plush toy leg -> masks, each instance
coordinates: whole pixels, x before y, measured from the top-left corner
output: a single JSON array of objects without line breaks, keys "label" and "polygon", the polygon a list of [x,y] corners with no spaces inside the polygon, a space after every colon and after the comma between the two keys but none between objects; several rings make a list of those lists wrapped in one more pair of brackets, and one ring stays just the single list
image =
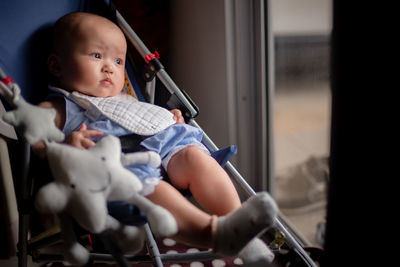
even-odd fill
[{"label": "plush toy leg", "polygon": [[65,248],[64,254],[65,260],[74,265],[78,266],[83,265],[87,263],[89,259],[89,254],[87,250],[81,245],[77,241],[76,236],[73,230],[72,219],[70,216],[64,213],[65,214],[60,214],[60,218],[62,233],[64,241],[64,250]]},{"label": "plush toy leg", "polygon": [[130,198],[127,202],[131,204],[136,205],[141,211],[145,213],[149,222],[151,228],[153,232],[156,236],[170,236],[175,234],[178,232],[178,228],[177,223],[175,219],[171,213],[164,208],[160,206],[155,204],[146,198],[139,194],[135,194],[134,196]]},{"label": "plush toy leg", "polygon": [[134,254],[142,249],[144,244],[145,238],[146,238],[144,230],[140,227],[130,226],[121,224],[121,223],[112,217],[108,215],[106,225],[107,229],[112,230],[112,235],[118,246],[123,252],[129,252]]}]

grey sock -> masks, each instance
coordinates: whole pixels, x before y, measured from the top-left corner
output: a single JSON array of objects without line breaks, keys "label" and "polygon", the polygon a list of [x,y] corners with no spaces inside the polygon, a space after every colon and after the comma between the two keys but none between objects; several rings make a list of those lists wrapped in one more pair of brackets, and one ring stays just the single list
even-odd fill
[{"label": "grey sock", "polygon": [[266,228],[274,224],[278,209],[276,203],[268,193],[262,192],[250,198],[238,209],[224,216],[218,217],[214,242],[214,251],[217,253],[228,256],[235,255],[251,240]]}]

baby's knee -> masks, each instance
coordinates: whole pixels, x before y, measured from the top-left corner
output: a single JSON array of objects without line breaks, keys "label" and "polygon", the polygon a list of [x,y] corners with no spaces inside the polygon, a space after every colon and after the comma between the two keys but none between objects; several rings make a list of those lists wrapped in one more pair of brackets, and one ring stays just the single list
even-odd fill
[{"label": "baby's knee", "polygon": [[201,149],[195,146],[188,146],[183,149],[174,155],[171,159],[168,164],[167,172],[169,176],[171,181],[175,186],[179,188],[184,189],[188,188],[193,181],[198,179],[199,175],[205,178],[203,174],[204,169],[209,169],[210,163],[210,156]]},{"label": "baby's knee", "polygon": [[188,146],[178,152],[178,156],[180,160],[180,163],[187,164],[187,166],[193,165],[197,165],[201,164],[202,160],[210,156],[204,152],[204,151],[199,148],[195,146]]},{"label": "baby's knee", "polygon": [[195,146],[187,146],[174,155],[169,162],[168,165],[167,171],[170,176],[182,176],[191,177],[196,170],[198,168],[205,165],[203,163],[207,161],[206,157],[209,157],[204,151],[199,148]]}]

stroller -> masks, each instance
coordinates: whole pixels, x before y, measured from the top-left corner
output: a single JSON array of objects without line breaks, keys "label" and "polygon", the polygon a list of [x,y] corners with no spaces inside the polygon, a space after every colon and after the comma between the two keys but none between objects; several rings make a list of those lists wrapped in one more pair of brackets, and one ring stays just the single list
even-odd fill
[{"label": "stroller", "polygon": [[[145,61],[144,74],[145,86],[141,90],[135,78],[133,61],[127,68],[129,79],[127,88],[135,90],[134,94],[142,101],[155,102],[156,77],[160,80],[169,93],[165,106],[170,109],[175,108],[181,109],[187,123],[200,128],[194,119],[198,115],[199,110],[192,100],[175,84],[159,61],[157,53],[151,53],[121,15],[110,3],[100,4],[96,1],[78,2],[71,2],[55,5],[48,3],[48,9],[55,8],[59,13],[54,10],[43,12],[43,16],[50,15],[45,21],[52,21],[64,13],[79,10],[87,10],[104,15],[115,21],[121,28],[131,43]],[[30,202],[31,198],[31,183],[28,174],[30,164],[30,148],[21,141],[14,142],[9,139],[17,138],[12,128],[3,124],[1,133],[11,145],[12,149],[2,146],[3,150],[12,152],[23,157],[17,160],[11,156],[12,161],[16,161],[19,167],[13,169],[14,181],[18,181],[17,187],[17,199],[9,198],[9,202],[17,202],[19,217],[19,237],[18,254],[20,266],[27,266],[27,254],[31,255],[33,260],[40,262],[62,261],[60,254],[40,252],[43,248],[47,248],[59,241],[61,237],[59,231],[44,234],[28,239],[29,219],[32,209]],[[103,241],[111,254],[97,253],[91,253],[91,261],[117,261],[120,266],[129,266],[129,262],[138,263],[151,263],[157,266],[161,266],[165,263],[200,260],[207,260],[220,258],[208,251],[202,251],[194,253],[186,253],[166,254],[160,253],[157,243],[149,227],[145,225],[147,237],[147,253],[131,256],[124,255],[114,250],[106,236]],[[263,238],[276,253],[276,263],[290,262],[305,266],[315,266],[315,262],[287,228],[282,218],[278,218],[273,228],[264,233]],[[208,136],[204,135],[203,142],[225,168],[247,198],[256,193],[228,160],[235,152],[234,146],[220,151]],[[1,67],[7,74],[12,76],[20,85],[24,89],[32,87],[41,82],[34,79],[43,75],[37,71],[39,70],[20,72],[28,68],[23,63],[8,55],[6,50],[1,57]],[[21,34],[10,22],[10,32]],[[23,91],[24,96],[35,101],[28,91]],[[29,64],[35,61],[35,56],[26,58]],[[30,40],[33,44],[36,40]],[[125,213],[120,217],[126,217]],[[13,4],[18,6],[18,2]],[[24,11],[29,12],[29,8]],[[33,22],[32,27],[36,27]],[[15,209],[15,205],[10,209]],[[15,218],[15,214],[11,218]]]}]

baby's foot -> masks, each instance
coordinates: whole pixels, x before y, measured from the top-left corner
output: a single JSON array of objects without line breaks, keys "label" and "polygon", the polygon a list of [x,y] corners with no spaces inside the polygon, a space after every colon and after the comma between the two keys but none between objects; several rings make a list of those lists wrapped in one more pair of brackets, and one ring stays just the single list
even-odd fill
[{"label": "baby's foot", "polygon": [[276,217],[278,208],[275,202],[268,193],[263,192],[249,198],[240,208],[225,216],[218,217],[215,228],[216,229],[214,237],[214,252],[227,256],[231,256],[235,255],[251,240],[266,228],[272,226]]},{"label": "baby's foot", "polygon": [[275,256],[273,253],[262,240],[258,238],[254,238],[240,251],[238,255],[243,261],[246,267],[247,266],[267,266],[273,262]]}]

